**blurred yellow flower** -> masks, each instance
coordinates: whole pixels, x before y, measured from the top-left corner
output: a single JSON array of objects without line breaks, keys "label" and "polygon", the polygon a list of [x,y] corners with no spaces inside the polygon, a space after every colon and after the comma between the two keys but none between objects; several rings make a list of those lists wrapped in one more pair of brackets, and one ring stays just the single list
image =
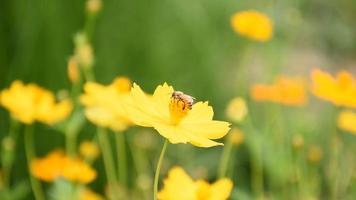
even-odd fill
[{"label": "blurred yellow flower", "polygon": [[356,108],[356,81],[354,77],[350,73],[343,71],[338,73],[335,78],[328,73],[322,71],[318,69],[314,69],[311,76],[313,81],[312,86],[312,91],[314,95],[324,100],[329,101],[338,106],[344,106],[349,107]]},{"label": "blurred yellow flower", "polygon": [[87,11],[94,14],[101,10],[102,6],[102,0],[87,0],[86,5],[86,7]]},{"label": "blurred yellow flower", "polygon": [[190,178],[182,168],[178,167],[173,167],[169,172],[168,177],[164,181],[164,186],[162,190],[158,194],[158,199],[161,200],[222,200],[226,200],[230,195],[233,185],[232,181],[226,178],[218,180],[218,181],[210,185],[207,181],[201,180],[195,181]]},{"label": "blurred yellow flower", "polygon": [[80,72],[78,67],[78,63],[75,57],[73,56],[68,60],[67,71],[68,77],[71,82],[74,83],[78,82],[80,78]]},{"label": "blurred yellow flower", "polygon": [[257,101],[269,101],[283,104],[292,106],[296,106],[305,104],[307,100],[307,94],[306,94],[304,82],[302,78],[294,78],[283,76],[278,76],[272,85],[268,85],[258,84],[253,85],[250,92],[253,99]]},{"label": "blurred yellow flower", "polygon": [[323,154],[322,150],[319,146],[313,145],[309,147],[308,152],[308,156],[307,154],[308,161],[310,161],[312,163],[318,163],[322,158]]},{"label": "blurred yellow flower", "polygon": [[232,17],[231,20],[231,25],[234,31],[238,33],[243,36],[247,37],[254,40],[263,42],[271,39],[273,35],[273,23],[269,17],[262,13],[254,10],[246,10],[248,11],[243,11],[235,13]]},{"label": "blurred yellow flower", "polygon": [[298,135],[294,135],[292,139],[292,144],[293,148],[297,150],[297,149],[301,149],[304,145],[304,139],[301,135],[297,134]]},{"label": "blurred yellow flower", "polygon": [[64,120],[70,113],[72,109],[72,103],[68,100],[63,100],[57,103],[55,98],[53,94],[49,91],[42,88],[34,84],[29,84],[25,85],[20,81],[16,80],[11,84],[10,88],[3,90],[0,94],[0,102],[11,114],[14,118],[26,124],[32,124],[35,120],[47,124],[53,124],[60,121]]},{"label": "blurred yellow flower", "polygon": [[230,131],[229,135],[229,139],[232,144],[238,146],[244,142],[244,135],[241,129],[238,128],[234,128]]},{"label": "blurred yellow flower", "polygon": [[88,141],[85,141],[81,142],[79,149],[81,156],[85,159],[90,160],[94,160],[99,156],[100,152],[98,145],[94,142]]},{"label": "blurred yellow flower", "polygon": [[75,38],[75,57],[77,60],[79,65],[85,69],[91,68],[94,63],[94,52],[92,47],[88,40],[87,36],[83,33],[78,33]]},{"label": "blurred yellow flower", "polygon": [[115,131],[122,131],[126,129],[132,123],[128,118],[125,107],[126,101],[130,101],[130,92],[131,82],[128,78],[122,77],[117,77],[110,85],[106,86],[98,84],[99,83],[89,82],[84,85],[84,89],[85,93],[80,98],[81,103],[85,106],[85,114],[88,119],[93,123],[99,126],[110,128]]},{"label": "blurred yellow flower", "polygon": [[142,126],[155,128],[160,134],[174,144],[179,143],[190,143],[196,146],[203,147],[209,147],[223,144],[210,140],[220,138],[226,135],[229,130],[229,123],[221,121],[216,121],[212,119],[214,113],[212,107],[206,102],[199,102],[193,105],[192,104],[192,97],[191,97],[180,92],[174,92],[173,88],[165,83],[157,87],[153,95],[149,96],[144,93],[139,86],[135,84],[131,90],[131,101],[128,107],[128,113],[133,122]]},{"label": "blurred yellow flower", "polygon": [[69,156],[64,155],[62,151],[53,151],[43,158],[31,161],[31,172],[33,176],[44,181],[51,182],[60,177],[70,181],[77,182],[85,184],[89,183],[96,178],[96,173],[94,169],[93,169],[83,161],[79,159],[75,158],[67,157]]},{"label": "blurred yellow flower", "polygon": [[66,157],[63,162],[64,162],[64,167],[63,167],[61,176],[68,180],[85,184],[92,182],[96,177],[97,175],[95,170],[90,166],[82,160],[78,158],[74,158]]},{"label": "blurred yellow flower", "polygon": [[338,117],[338,127],[343,130],[351,133],[356,135],[356,113],[351,111],[341,111]]},{"label": "blurred yellow flower", "polygon": [[228,118],[234,122],[238,123],[242,121],[246,115],[247,115],[248,111],[245,100],[243,98],[239,97],[234,97],[229,103],[226,110],[226,114]]},{"label": "blurred yellow flower", "polygon": [[104,198],[99,194],[87,188],[84,188],[84,189],[80,191],[79,198],[79,200],[104,200]]}]

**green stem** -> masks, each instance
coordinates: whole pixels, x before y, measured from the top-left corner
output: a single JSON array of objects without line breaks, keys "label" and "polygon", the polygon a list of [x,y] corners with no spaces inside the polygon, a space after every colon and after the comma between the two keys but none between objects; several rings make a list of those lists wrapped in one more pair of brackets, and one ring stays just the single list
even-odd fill
[{"label": "green stem", "polygon": [[228,138],[228,140],[225,146],[224,146],[220,162],[219,167],[218,174],[219,178],[224,178],[226,175],[228,167],[229,161],[229,159],[231,155],[233,145],[232,144],[230,140]]},{"label": "green stem", "polygon": [[252,152],[253,155],[252,156],[251,162],[252,168],[252,183],[253,189],[258,199],[263,199],[264,195],[264,188],[263,183],[264,185],[263,174],[263,168],[262,161],[261,152],[259,147],[256,147],[256,152]]},{"label": "green stem", "polygon": [[261,154],[262,154],[261,147],[262,143],[261,140],[261,136],[256,134],[260,134],[260,133],[256,131],[249,114],[246,117],[246,128],[250,131],[251,135],[247,138],[249,145],[251,149],[250,151],[251,165],[251,173],[252,181],[251,179],[252,189],[258,198],[264,198],[264,188],[263,167],[263,163]]},{"label": "green stem", "polygon": [[2,158],[3,172],[4,183],[5,187],[9,188],[10,186],[10,180],[12,168],[16,151],[16,144],[18,136],[18,130],[19,124],[16,120],[12,119],[11,119],[9,132],[8,139],[10,143],[8,147],[3,146]]},{"label": "green stem", "polygon": [[76,134],[75,134],[71,132],[67,132],[66,135],[66,151],[68,155],[75,155],[76,151]]},{"label": "green stem", "polygon": [[111,145],[110,144],[110,140],[108,137],[107,132],[105,128],[98,127],[98,136],[99,144],[101,148],[102,153],[104,162],[104,165],[108,182],[110,186],[110,190],[114,195],[116,180],[117,176],[116,175],[114,162]]},{"label": "green stem", "polygon": [[153,200],[157,200],[158,186],[160,171],[163,160],[168,144],[168,140],[166,139],[162,148],[157,165],[155,173],[154,182],[154,191],[153,198],[154,196]]},{"label": "green stem", "polygon": [[125,137],[124,133],[115,133],[115,137],[117,150],[117,154],[118,158],[117,159],[118,163],[118,167],[119,179],[123,185],[126,185],[127,183],[127,165],[126,150]]},{"label": "green stem", "polygon": [[33,137],[33,127],[29,125],[25,127],[24,141],[24,145],[26,156],[27,161],[28,165],[28,169],[30,174],[30,183],[36,200],[44,200],[44,194],[42,190],[40,182],[32,176],[31,171],[30,165],[35,156],[35,151]]},{"label": "green stem", "polygon": [[95,77],[93,71],[93,65],[89,66],[85,66],[81,68],[83,68],[83,72],[85,77],[85,79],[87,82],[91,82],[95,81]]}]

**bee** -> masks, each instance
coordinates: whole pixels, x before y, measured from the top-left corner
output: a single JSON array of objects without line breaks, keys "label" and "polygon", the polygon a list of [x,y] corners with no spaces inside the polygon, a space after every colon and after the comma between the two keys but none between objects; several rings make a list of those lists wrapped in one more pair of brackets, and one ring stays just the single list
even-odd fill
[{"label": "bee", "polygon": [[176,101],[178,102],[182,102],[183,104],[183,108],[181,109],[185,110],[187,107],[190,111],[191,110],[195,99],[194,97],[187,95],[180,91],[174,91],[172,94],[171,98]]}]

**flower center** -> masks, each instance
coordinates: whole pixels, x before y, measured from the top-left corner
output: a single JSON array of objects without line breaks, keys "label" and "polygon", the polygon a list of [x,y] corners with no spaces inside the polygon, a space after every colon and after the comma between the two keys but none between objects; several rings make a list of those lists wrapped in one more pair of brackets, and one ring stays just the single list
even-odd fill
[{"label": "flower center", "polygon": [[169,106],[170,116],[171,114],[171,120],[173,124],[176,124],[180,122],[188,113],[191,109],[193,104],[193,97],[190,96],[178,91],[176,91],[172,94]]}]

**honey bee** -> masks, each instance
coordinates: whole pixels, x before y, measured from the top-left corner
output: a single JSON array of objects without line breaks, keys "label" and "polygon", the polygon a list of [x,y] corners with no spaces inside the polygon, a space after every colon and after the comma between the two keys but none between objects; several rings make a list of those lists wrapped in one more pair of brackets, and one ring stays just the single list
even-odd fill
[{"label": "honey bee", "polygon": [[172,94],[171,98],[179,102],[179,101],[183,103],[183,108],[181,109],[185,110],[187,105],[188,107],[188,109],[191,110],[195,99],[194,97],[187,95],[180,91],[174,91]]}]

